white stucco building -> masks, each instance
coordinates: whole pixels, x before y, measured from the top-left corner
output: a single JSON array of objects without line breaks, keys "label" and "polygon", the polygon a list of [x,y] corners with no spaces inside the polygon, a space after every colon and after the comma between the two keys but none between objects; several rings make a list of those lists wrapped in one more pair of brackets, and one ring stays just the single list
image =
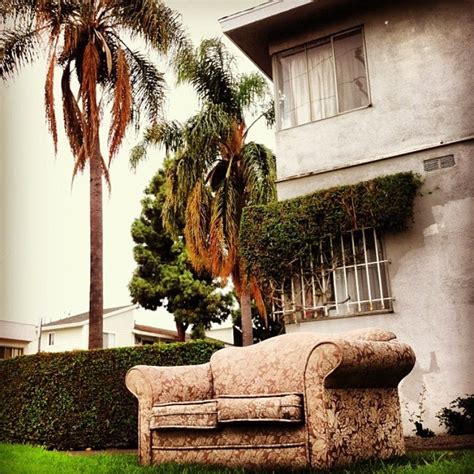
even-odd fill
[{"label": "white stucco building", "polygon": [[[421,195],[415,199],[414,222],[405,232],[376,236],[371,229],[343,238],[354,239],[365,255],[365,268],[341,267],[335,272],[328,291],[336,301],[322,316],[316,311],[290,319],[286,332],[308,331],[339,332],[366,327],[379,327],[394,331],[400,339],[413,347],[417,356],[417,365],[401,386],[401,398],[415,412],[422,389],[426,387],[424,425],[440,432],[436,412],[454,399],[474,391],[474,259],[474,95],[472,91],[474,35],[474,3],[470,0],[416,1],[386,2],[343,0],[274,0],[222,19],[221,24],[225,33],[274,82],[277,123],[276,150],[279,200],[288,199],[343,184],[353,184],[380,176],[403,171],[418,173],[424,181]],[[407,435],[411,432],[406,410],[402,408]],[[347,298],[336,295],[343,285]]]}]

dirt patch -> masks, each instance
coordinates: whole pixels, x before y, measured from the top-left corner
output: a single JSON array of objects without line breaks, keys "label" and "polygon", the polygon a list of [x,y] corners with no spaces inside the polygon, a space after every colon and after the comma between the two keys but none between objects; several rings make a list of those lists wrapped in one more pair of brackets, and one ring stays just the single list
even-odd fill
[{"label": "dirt patch", "polygon": [[469,449],[474,449],[474,435],[460,435],[456,436],[448,435],[439,435],[431,438],[411,437],[405,437],[405,443],[407,451],[436,450],[446,450]]},{"label": "dirt patch", "polygon": [[109,454],[113,455],[118,454],[132,454],[137,455],[137,449],[122,449],[110,448],[112,449],[100,450],[86,450],[66,451],[65,453],[69,454],[73,456],[80,455],[87,455]]}]

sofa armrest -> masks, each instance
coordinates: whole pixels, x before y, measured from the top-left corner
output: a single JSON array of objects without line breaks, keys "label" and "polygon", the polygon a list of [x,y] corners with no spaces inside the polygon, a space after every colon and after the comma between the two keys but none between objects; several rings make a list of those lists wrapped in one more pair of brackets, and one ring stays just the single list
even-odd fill
[{"label": "sofa armrest", "polygon": [[126,387],[139,399],[141,406],[151,406],[158,403],[162,403],[177,402],[195,400],[203,400],[212,398],[212,377],[209,363],[199,365],[166,367],[138,365],[132,368],[127,372],[126,379]]},{"label": "sofa armrest", "polygon": [[340,355],[340,361],[337,367],[326,376],[324,384],[326,388],[396,388],[401,380],[410,373],[415,363],[415,355],[411,347],[406,344],[398,342],[363,341],[359,340],[344,340],[336,342]]},{"label": "sofa armrest", "polygon": [[316,371],[318,378],[325,387],[330,388],[396,388],[398,384],[412,369],[415,363],[415,355],[410,346],[396,341],[385,342],[381,341],[376,341],[340,339],[322,342],[315,347],[308,360],[305,379],[314,380],[314,376],[309,376],[308,371]]},{"label": "sofa armrest", "polygon": [[[415,362],[415,355],[408,345],[395,341],[385,342],[379,341],[336,339],[323,341],[315,346],[307,361],[305,372],[305,414],[308,433],[310,459],[312,467],[322,467],[336,463],[345,456],[348,462],[357,457],[356,452],[366,449],[369,454],[376,448],[376,444],[365,446],[360,437],[351,439],[353,433],[362,433],[369,439],[391,439],[392,447],[386,452],[392,455],[399,455],[403,453],[403,435],[400,421],[400,410],[397,387],[399,382],[410,372]],[[386,424],[380,423],[378,410],[386,420]]]}]

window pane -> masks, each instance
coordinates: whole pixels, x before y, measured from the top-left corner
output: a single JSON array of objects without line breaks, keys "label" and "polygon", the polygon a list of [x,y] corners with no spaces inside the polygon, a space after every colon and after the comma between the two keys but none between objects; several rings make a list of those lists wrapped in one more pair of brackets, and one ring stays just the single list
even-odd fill
[{"label": "window pane", "polygon": [[338,98],[339,104],[339,112],[342,112],[364,106],[369,103],[364,50],[362,33],[361,30],[334,37],[334,49],[336,69]]},{"label": "window pane", "polygon": [[279,82],[280,94],[280,113],[281,127],[286,128],[309,122],[311,120],[310,113],[310,106],[308,82],[306,67],[306,52],[303,50],[293,54],[280,57],[280,78]]},{"label": "window pane", "polygon": [[311,110],[312,116],[312,120],[317,120],[332,116],[337,114],[336,92],[335,87],[332,51],[331,43],[329,42],[308,49],[308,70],[310,82]]},{"label": "window pane", "polygon": [[115,347],[115,334],[109,333],[103,333],[103,348],[111,348]]}]

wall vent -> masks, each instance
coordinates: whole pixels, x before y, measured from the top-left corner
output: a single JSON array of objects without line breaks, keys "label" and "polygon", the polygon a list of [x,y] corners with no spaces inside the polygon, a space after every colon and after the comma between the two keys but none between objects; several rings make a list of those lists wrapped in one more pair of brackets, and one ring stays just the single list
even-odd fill
[{"label": "wall vent", "polygon": [[455,160],[453,155],[447,155],[445,156],[426,160],[425,159],[423,163],[424,167],[424,171],[429,172],[445,168],[451,167],[455,165]]}]

